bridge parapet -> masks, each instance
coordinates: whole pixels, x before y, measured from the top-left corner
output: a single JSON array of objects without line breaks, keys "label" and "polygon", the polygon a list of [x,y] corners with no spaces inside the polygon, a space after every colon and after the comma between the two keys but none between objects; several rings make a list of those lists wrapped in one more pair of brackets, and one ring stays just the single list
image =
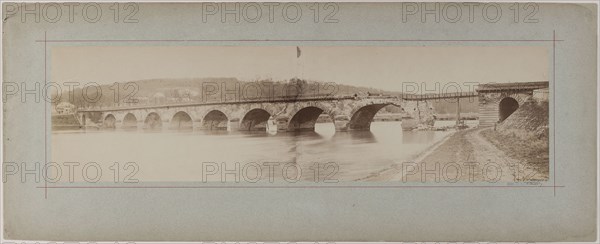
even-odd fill
[{"label": "bridge parapet", "polygon": [[[78,111],[83,112],[92,112],[115,111],[122,110],[143,109],[158,108],[181,107],[209,106],[220,105],[244,104],[249,103],[284,103],[308,101],[321,101],[344,100],[356,99],[357,97],[354,96],[322,96],[300,97],[291,97],[279,97],[264,99],[248,99],[238,100],[216,101],[193,102],[175,103],[147,104],[134,104],[136,105],[127,104],[122,106],[100,107],[87,107],[79,108]],[[369,97],[358,97],[359,98],[396,98],[393,96],[371,96]]]},{"label": "bridge parapet", "polygon": [[432,100],[452,99],[459,98],[477,97],[479,93],[475,92],[452,92],[454,93],[424,94],[403,94],[399,97],[405,100],[417,101]]}]

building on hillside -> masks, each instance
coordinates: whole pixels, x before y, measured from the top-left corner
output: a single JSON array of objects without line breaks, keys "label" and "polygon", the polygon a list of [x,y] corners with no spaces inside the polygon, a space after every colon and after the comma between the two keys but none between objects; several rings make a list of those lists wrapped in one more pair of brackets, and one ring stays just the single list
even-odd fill
[{"label": "building on hillside", "polygon": [[159,92],[158,92],[154,94],[151,99],[153,103],[158,104],[166,103],[166,97],[163,93]]},{"label": "building on hillside", "polygon": [[62,102],[57,105],[56,104],[55,110],[57,114],[71,114],[75,112],[75,105],[72,104],[67,102]]}]

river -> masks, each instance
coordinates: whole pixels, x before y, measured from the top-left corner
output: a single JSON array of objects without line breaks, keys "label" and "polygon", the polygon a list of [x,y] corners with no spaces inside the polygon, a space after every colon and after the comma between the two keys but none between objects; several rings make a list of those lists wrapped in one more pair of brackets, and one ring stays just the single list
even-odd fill
[{"label": "river", "polygon": [[[211,131],[176,132],[106,131],[80,132],[53,132],[52,137],[51,159],[58,164],[66,162],[79,162],[81,167],[92,162],[98,163],[86,173],[94,175],[98,164],[102,174],[100,181],[122,181],[126,178],[136,179],[142,182],[218,181],[235,182],[237,177],[242,182],[268,181],[271,175],[277,180],[283,179],[291,181],[351,181],[366,177],[375,172],[388,168],[395,163],[410,160],[452,132],[448,131],[402,131],[400,122],[372,122],[371,131],[343,132],[335,132],[333,123],[318,123],[314,132],[282,133],[271,135],[264,132],[241,132]],[[451,121],[439,121],[436,126],[454,123]],[[137,169],[132,166],[124,167],[127,162],[135,162]],[[76,170],[75,181],[82,181],[78,174]],[[113,165],[118,162],[118,171]],[[221,174],[225,172],[235,172],[230,174]],[[318,167],[318,174],[314,173]]]}]

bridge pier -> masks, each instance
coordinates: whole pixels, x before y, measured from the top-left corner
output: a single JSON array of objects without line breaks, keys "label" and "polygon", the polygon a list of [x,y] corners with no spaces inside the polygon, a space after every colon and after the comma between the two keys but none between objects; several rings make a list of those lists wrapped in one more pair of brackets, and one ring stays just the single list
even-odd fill
[{"label": "bridge pier", "polygon": [[240,129],[240,119],[238,118],[233,118],[235,119],[230,119],[227,124],[227,131],[239,131]]},{"label": "bridge pier", "polygon": [[[406,126],[410,128],[415,127],[419,125],[423,125],[434,126],[435,120],[433,114],[433,109],[427,100],[421,101],[418,100],[414,101],[409,101],[405,102],[403,108],[403,109],[413,118],[406,122]],[[403,128],[405,122],[403,120]]]},{"label": "bridge pier", "polygon": [[193,121],[193,125],[192,123],[193,130],[202,130],[203,128],[202,121],[198,120]]},{"label": "bridge pier", "polygon": [[277,131],[279,132],[283,132],[288,131],[288,126],[289,118],[285,116],[279,116],[275,118],[275,120],[277,127]]},{"label": "bridge pier", "polygon": [[344,115],[338,115],[333,118],[332,117],[336,132],[340,132],[351,131],[352,129],[351,130],[349,126],[350,122],[350,116]]},{"label": "bridge pier", "polygon": [[142,121],[138,120],[136,123],[136,130],[140,130],[144,128],[144,121]]},{"label": "bridge pier", "polygon": [[336,132],[341,132],[350,131],[350,129],[348,127],[349,122],[347,121],[334,121],[334,124]]}]

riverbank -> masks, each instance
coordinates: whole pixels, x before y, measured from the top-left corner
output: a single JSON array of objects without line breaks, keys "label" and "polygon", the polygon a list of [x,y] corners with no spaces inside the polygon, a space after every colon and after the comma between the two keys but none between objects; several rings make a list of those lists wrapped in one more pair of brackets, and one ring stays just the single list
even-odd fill
[{"label": "riverbank", "polygon": [[507,155],[519,161],[520,167],[522,169],[538,172],[536,176],[531,180],[548,180],[549,174],[549,141],[546,133],[538,134],[521,130],[516,130],[494,131],[492,129],[482,130],[481,135],[501,150],[507,153]]},{"label": "riverbank", "polygon": [[411,162],[398,162],[388,169],[377,172],[368,177],[359,180],[364,181],[392,181],[415,182],[505,182],[532,181],[544,181],[548,179],[548,162],[528,160],[523,160],[523,157],[532,157],[536,155],[549,155],[535,145],[525,145],[527,141],[514,142],[513,138],[509,138],[496,132],[491,128],[475,128],[455,132],[429,149],[422,155],[415,157]]}]

